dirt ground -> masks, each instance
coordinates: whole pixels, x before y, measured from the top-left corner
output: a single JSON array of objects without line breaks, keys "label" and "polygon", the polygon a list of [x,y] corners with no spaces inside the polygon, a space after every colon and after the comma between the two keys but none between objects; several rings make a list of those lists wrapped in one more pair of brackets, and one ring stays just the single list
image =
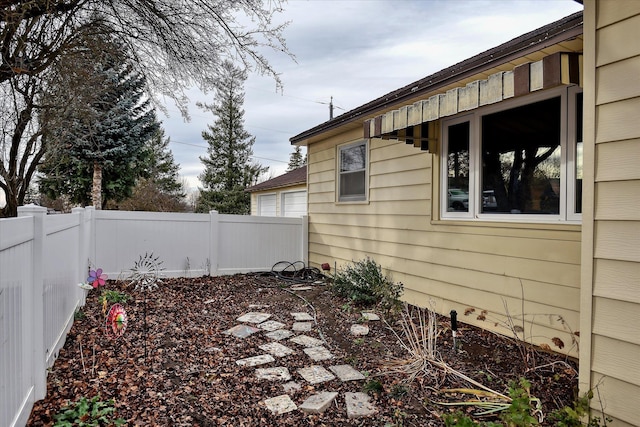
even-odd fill
[{"label": "dirt ground", "polygon": [[[398,320],[362,322],[361,310],[331,293],[329,284],[316,284],[308,291],[291,291],[292,283],[267,275],[238,275],[234,276],[164,280],[156,290],[144,293],[133,289],[124,282],[108,281],[105,289],[120,291],[133,297],[124,305],[129,319],[123,337],[114,341],[105,335],[105,315],[99,299],[102,289],[90,291],[86,304],[73,326],[54,366],[48,374],[47,398],[35,404],[28,426],[52,426],[54,416],[67,402],[99,395],[101,400],[115,399],[116,415],[125,419],[128,426],[267,426],[284,425],[307,426],[442,426],[442,414],[456,409],[436,402],[463,400],[463,395],[442,394],[441,389],[472,386],[439,369],[430,368],[409,382],[406,373],[389,373],[389,366],[409,357],[390,327],[401,335]],[[326,390],[338,392],[368,392],[377,411],[373,418],[348,419],[341,399],[321,414],[306,414],[299,410],[275,416],[264,406],[264,399],[284,393],[282,383],[257,379],[252,368],[238,366],[234,361],[256,355],[257,346],[269,342],[261,332],[242,339],[222,333],[239,323],[234,319],[249,311],[265,311],[273,315],[270,319],[291,325],[291,312],[308,312],[316,317],[316,328],[306,334],[323,340],[334,357],[330,364],[349,364],[366,375],[365,380],[345,382],[335,380],[313,386],[295,376],[296,369],[310,365],[308,356],[300,351],[286,357],[286,365],[302,388],[289,394],[298,405],[313,393]],[[445,364],[496,391],[506,393],[509,381],[527,378],[532,385],[530,394],[542,400],[542,413],[573,403],[577,390],[577,367],[574,361],[555,353],[521,346],[511,339],[464,324],[464,313],[459,313],[460,336],[458,349],[453,348],[449,318],[438,317],[437,353]],[[369,335],[356,337],[350,333],[351,325],[361,323],[370,327]],[[470,414],[476,411],[471,407],[458,407]],[[257,310],[251,304],[266,306]]]}]

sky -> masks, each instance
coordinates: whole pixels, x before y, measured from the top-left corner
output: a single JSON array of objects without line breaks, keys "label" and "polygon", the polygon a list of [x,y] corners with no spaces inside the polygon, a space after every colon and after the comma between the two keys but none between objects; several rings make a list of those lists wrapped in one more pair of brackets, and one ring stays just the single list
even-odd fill
[{"label": "sky", "polygon": [[[269,167],[269,173],[262,180],[284,174],[293,148],[288,139],[329,119],[329,103],[333,97],[334,117],[479,53],[547,24],[581,10],[583,5],[571,0],[288,0],[278,22],[290,21],[284,33],[287,45],[295,60],[281,53],[266,51],[266,56],[280,75],[284,88],[282,92],[277,91],[273,78],[250,73],[245,85],[244,120],[245,129],[256,138],[253,148],[254,161]],[[198,156],[205,156],[207,145],[200,133],[215,120],[213,115],[195,107],[195,101],[213,103],[213,94],[204,94],[194,89],[189,93],[191,122],[185,122],[174,105],[167,104],[169,116],[160,115],[175,161],[181,165],[180,173],[192,189],[202,185],[196,177],[204,170]]]}]

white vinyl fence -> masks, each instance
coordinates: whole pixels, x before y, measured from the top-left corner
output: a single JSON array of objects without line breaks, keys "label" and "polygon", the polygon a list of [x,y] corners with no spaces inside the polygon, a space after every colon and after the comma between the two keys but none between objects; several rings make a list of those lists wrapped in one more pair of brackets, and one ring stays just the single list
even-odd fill
[{"label": "white vinyl fence", "polygon": [[101,268],[112,279],[125,279],[136,261],[148,254],[158,258],[164,277],[190,277],[241,273],[255,271],[267,271],[279,261],[307,261],[307,217],[294,218],[223,215],[213,211],[208,214],[155,213],[147,212],[97,211],[91,208],[74,208],[71,214],[47,215],[45,207],[27,206],[19,208],[19,218],[0,219],[0,426],[25,426],[35,401],[44,398],[46,391],[46,369],[52,366],[72,324],[76,308],[84,303],[85,293],[77,284],[86,280],[89,268]]}]

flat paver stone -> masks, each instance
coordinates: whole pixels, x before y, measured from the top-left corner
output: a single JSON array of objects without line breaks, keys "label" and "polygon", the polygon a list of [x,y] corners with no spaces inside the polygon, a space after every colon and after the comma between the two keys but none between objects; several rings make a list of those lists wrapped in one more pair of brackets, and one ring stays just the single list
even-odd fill
[{"label": "flat paver stone", "polygon": [[301,385],[298,383],[294,381],[290,381],[284,384],[283,383],[283,388],[286,393],[289,393],[297,391],[301,389]]},{"label": "flat paver stone", "polygon": [[307,321],[314,320],[314,318],[312,316],[305,312],[291,312],[291,314],[296,321]]},{"label": "flat paver stone", "polygon": [[311,330],[313,326],[313,322],[294,322],[292,327],[293,331],[302,332],[312,331]]},{"label": "flat paver stone", "polygon": [[263,322],[273,315],[272,314],[259,312],[250,312],[243,315],[236,319],[236,321],[241,322],[251,323],[258,324]]},{"label": "flat paver stone", "polygon": [[308,398],[300,405],[299,409],[306,413],[323,413],[334,401],[338,394],[337,392],[323,392],[313,395]]},{"label": "flat paver stone", "polygon": [[288,395],[283,395],[272,398],[264,400],[265,405],[274,415],[278,415],[294,411],[298,408]]},{"label": "flat paver stone", "polygon": [[294,337],[289,340],[297,344],[307,347],[315,347],[319,346],[323,344],[323,341],[320,340],[306,335],[299,335]]},{"label": "flat paver stone", "polygon": [[239,338],[245,338],[255,333],[260,331],[260,329],[251,326],[245,325],[237,325],[233,327],[223,332],[223,333],[228,335],[232,335]]},{"label": "flat paver stone", "polygon": [[369,321],[379,321],[380,319],[380,318],[376,313],[370,312],[361,312],[362,317],[366,320]]},{"label": "flat paver stone", "polygon": [[269,332],[272,331],[278,330],[284,328],[286,325],[283,323],[272,320],[268,320],[258,325],[259,328]]},{"label": "flat paver stone", "polygon": [[245,366],[249,367],[256,366],[268,363],[275,361],[275,359],[269,354],[265,355],[260,355],[242,359],[236,361],[236,364],[240,366]]},{"label": "flat paver stone", "polygon": [[358,371],[349,365],[336,365],[334,366],[330,366],[329,369],[331,371],[343,382],[357,380],[361,380],[366,378],[360,371]]},{"label": "flat paver stone", "polygon": [[271,332],[265,333],[265,336],[273,340],[278,341],[283,339],[288,338],[293,335],[294,335],[292,331],[284,329],[280,329]]},{"label": "flat paver stone", "polygon": [[316,347],[308,347],[303,350],[311,359],[315,361],[319,361],[331,359],[334,357],[329,351],[329,350],[322,346],[318,346]]},{"label": "flat paver stone", "polygon": [[369,332],[369,327],[365,325],[355,324],[353,325],[352,325],[350,330],[352,335],[362,336],[367,335]]},{"label": "flat paver stone", "polygon": [[274,356],[279,357],[284,357],[293,353],[294,353],[294,350],[277,342],[273,342],[259,346],[260,349],[267,352]]},{"label": "flat paver stone", "polygon": [[256,368],[256,375],[259,379],[263,379],[273,381],[287,381],[291,379],[291,375],[286,367],[276,367],[272,368]]},{"label": "flat paver stone", "polygon": [[312,384],[316,384],[328,381],[335,379],[334,375],[323,367],[318,365],[313,365],[313,366],[297,369],[298,373],[307,381]]},{"label": "flat paver stone", "polygon": [[347,415],[349,419],[368,416],[372,415],[376,413],[376,409],[374,405],[370,401],[370,397],[366,393],[358,392],[355,393],[347,392],[345,394],[345,399]]}]

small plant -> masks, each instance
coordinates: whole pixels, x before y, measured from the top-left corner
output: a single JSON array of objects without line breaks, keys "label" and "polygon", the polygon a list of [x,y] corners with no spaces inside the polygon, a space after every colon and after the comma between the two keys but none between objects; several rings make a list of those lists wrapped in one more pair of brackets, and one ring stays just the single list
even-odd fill
[{"label": "small plant", "polygon": [[332,290],[337,294],[348,299],[354,304],[367,307],[378,305],[386,313],[392,313],[398,311],[401,306],[399,299],[403,292],[403,287],[402,283],[393,283],[383,274],[380,266],[372,259],[367,257],[366,259],[356,262],[337,272],[332,285]]},{"label": "small plant", "polygon": [[76,309],[74,312],[74,320],[80,321],[86,318],[86,314],[81,310],[80,309]]},{"label": "small plant", "polygon": [[363,385],[363,391],[367,393],[371,393],[380,394],[382,393],[383,389],[382,383],[378,380],[374,379],[371,379]]},{"label": "small plant", "polygon": [[131,296],[121,292],[113,290],[103,290],[101,297],[101,301],[105,301],[109,304],[121,303],[125,303],[131,299]]},{"label": "small plant", "polygon": [[103,426],[120,426],[125,424],[125,420],[121,418],[114,419],[115,411],[113,398],[107,401],[102,401],[98,395],[89,400],[84,397],[74,403],[63,407],[61,413],[54,415],[55,422],[54,427],[71,427],[75,426],[84,427],[94,426],[98,427]]},{"label": "small plant", "polygon": [[358,346],[363,345],[365,341],[364,338],[357,338],[353,340],[353,343]]},{"label": "small plant", "polygon": [[[589,427],[606,427],[612,420],[611,418],[605,415],[603,420],[599,417],[591,417],[589,413],[590,401],[594,396],[593,390],[589,390],[584,396],[578,398],[571,407],[567,406],[556,410],[549,414],[548,420],[553,421],[555,426],[560,427],[580,427],[584,426]],[[582,423],[586,416],[586,423]]]}]

